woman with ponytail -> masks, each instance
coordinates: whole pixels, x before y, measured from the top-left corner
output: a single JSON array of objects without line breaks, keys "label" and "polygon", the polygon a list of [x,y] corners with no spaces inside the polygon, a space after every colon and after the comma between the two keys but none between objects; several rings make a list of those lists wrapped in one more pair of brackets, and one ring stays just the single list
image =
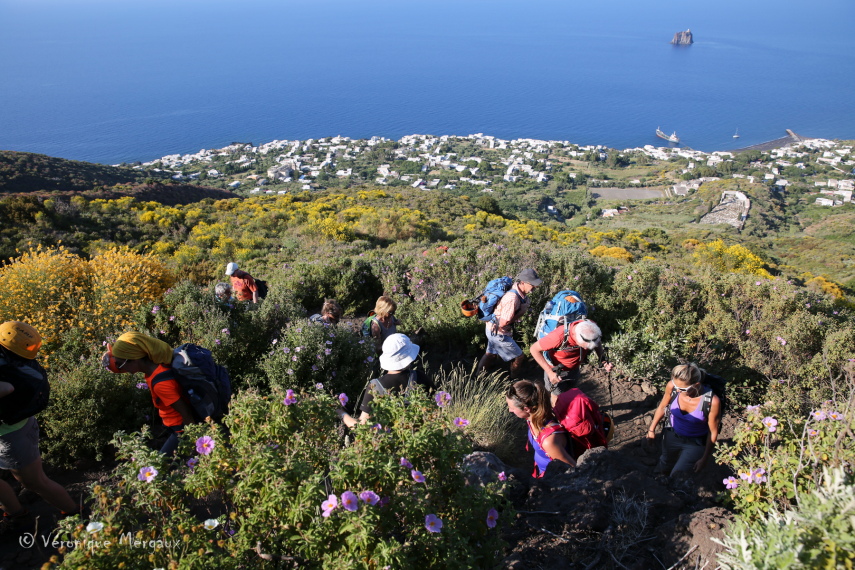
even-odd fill
[{"label": "woman with ponytail", "polygon": [[167,343],[137,332],[126,332],[116,342],[108,346],[108,351],[101,357],[105,368],[115,373],[143,373],[152,397],[153,403],[157,409],[164,425],[171,433],[160,451],[166,455],[172,455],[176,449],[185,424],[195,422],[192,409],[187,400],[187,396],[175,378],[171,368],[173,350]]},{"label": "woman with ponytail", "polygon": [[553,413],[549,394],[541,384],[525,380],[521,380],[513,384],[506,393],[506,399],[509,411],[521,419],[526,419],[528,426],[528,436],[529,444],[534,450],[535,467],[532,476],[537,477],[542,477],[548,464],[553,460],[559,460],[575,468],[576,463],[568,451],[567,446],[569,442],[566,431],[557,421]]}]

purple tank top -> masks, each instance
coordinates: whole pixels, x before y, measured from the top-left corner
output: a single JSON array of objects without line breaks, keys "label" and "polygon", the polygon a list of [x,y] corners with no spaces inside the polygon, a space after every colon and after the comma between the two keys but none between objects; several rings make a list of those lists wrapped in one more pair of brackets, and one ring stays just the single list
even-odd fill
[{"label": "purple tank top", "polygon": [[704,417],[702,399],[698,404],[696,409],[689,413],[685,413],[680,409],[679,402],[679,396],[671,403],[671,422],[675,433],[683,437],[705,437],[709,432],[708,420]]},{"label": "purple tank top", "polygon": [[[532,476],[541,477],[543,476],[548,465],[552,460],[546,453],[533,435],[530,424],[529,425],[528,436],[529,442],[534,452],[534,460],[536,468]],[[559,428],[556,432],[564,433],[563,428]],[[547,437],[551,437],[550,433]]]}]

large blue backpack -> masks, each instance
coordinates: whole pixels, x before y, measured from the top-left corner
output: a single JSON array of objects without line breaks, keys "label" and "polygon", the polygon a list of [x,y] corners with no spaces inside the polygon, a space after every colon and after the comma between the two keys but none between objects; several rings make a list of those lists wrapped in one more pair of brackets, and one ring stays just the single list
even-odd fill
[{"label": "large blue backpack", "polygon": [[[538,319],[535,330],[535,335],[538,340],[544,337],[560,326],[564,326],[564,341],[562,345],[566,344],[569,327],[572,323],[587,316],[587,308],[579,293],[572,290],[563,290],[555,294],[551,300],[547,302]],[[549,361],[548,355],[543,356]]]},{"label": "large blue backpack", "polygon": [[478,299],[478,319],[485,322],[494,320],[494,313],[496,306],[505,293],[511,289],[513,284],[513,278],[505,276],[491,280],[487,285],[484,291]]}]

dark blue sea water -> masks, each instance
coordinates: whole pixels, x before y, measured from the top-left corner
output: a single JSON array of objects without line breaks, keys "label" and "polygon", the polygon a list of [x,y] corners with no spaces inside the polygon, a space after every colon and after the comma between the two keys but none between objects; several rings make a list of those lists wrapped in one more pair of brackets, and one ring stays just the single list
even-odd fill
[{"label": "dark blue sea water", "polygon": [[[464,135],[479,132],[505,138],[554,139],[624,148],[658,143],[653,130],[676,131],[686,145],[703,150],[723,150],[779,138],[787,127],[806,136],[855,139],[855,34],[855,3],[851,0],[695,0],[613,0],[609,2],[474,0],[207,0],[0,0],[0,147],[105,163],[154,159],[163,155],[224,146],[233,141],[261,143],[276,139],[309,139],[335,135],[396,138],[415,133]],[[675,31],[689,29],[694,33],[696,45],[677,49],[668,44]],[[737,127],[742,139],[731,138]]]}]

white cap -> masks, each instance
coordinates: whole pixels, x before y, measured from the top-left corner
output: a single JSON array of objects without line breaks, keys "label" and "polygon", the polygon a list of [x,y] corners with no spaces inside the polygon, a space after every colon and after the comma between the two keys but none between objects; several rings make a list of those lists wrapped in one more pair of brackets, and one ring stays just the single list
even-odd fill
[{"label": "white cap", "polygon": [[238,270],[238,264],[234,262],[231,262],[227,264],[225,274],[231,276],[234,272]]},{"label": "white cap", "polygon": [[406,335],[399,333],[390,335],[383,343],[382,348],[382,353],[379,358],[381,368],[388,371],[393,371],[402,370],[411,364],[415,359],[419,353],[420,347],[412,343]]}]

